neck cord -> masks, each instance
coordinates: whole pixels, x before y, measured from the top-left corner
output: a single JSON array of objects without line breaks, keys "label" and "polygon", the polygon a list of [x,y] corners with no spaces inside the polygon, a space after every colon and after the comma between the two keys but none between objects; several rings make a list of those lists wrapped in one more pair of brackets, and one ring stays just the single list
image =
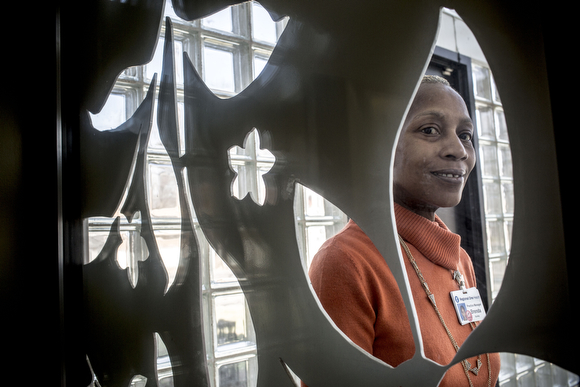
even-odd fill
[{"label": "neck cord", "polygon": [[[416,262],[403,238],[399,234],[399,239],[405,251],[407,256],[417,275],[426,294],[430,301],[452,344],[456,352],[460,349],[452,334],[448,328],[436,304],[434,295],[430,290]],[[461,361],[466,376],[470,387],[474,387],[470,377],[469,372],[470,371],[477,375],[482,364],[481,359],[481,355],[479,355],[477,359],[477,367],[471,368],[470,362],[466,359]],[[491,387],[491,367],[489,355],[486,353],[488,370],[488,387]],[[473,323],[469,323],[472,330],[477,326]],[[456,274],[457,270],[453,276],[454,279],[458,279]]]}]

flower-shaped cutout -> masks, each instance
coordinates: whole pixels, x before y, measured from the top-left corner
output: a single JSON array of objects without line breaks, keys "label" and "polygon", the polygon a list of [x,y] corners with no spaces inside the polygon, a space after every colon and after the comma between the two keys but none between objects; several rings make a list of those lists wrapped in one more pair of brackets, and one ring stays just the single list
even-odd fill
[{"label": "flower-shaped cutout", "polygon": [[266,191],[266,184],[263,177],[273,166],[275,162],[275,156],[267,149],[260,147],[260,133],[255,127],[246,137],[242,147],[236,146],[231,147],[228,151],[229,164],[231,168],[236,174],[231,186],[231,192],[232,196],[238,199],[242,199],[249,194],[253,201],[259,205],[263,205],[265,201]]}]

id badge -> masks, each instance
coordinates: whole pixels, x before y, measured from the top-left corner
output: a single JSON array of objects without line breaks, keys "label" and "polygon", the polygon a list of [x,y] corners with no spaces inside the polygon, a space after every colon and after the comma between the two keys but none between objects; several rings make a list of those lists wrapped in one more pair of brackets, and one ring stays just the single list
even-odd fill
[{"label": "id badge", "polygon": [[459,322],[463,325],[473,322],[482,321],[486,314],[478,289],[474,287],[468,289],[449,292],[456,311]]}]

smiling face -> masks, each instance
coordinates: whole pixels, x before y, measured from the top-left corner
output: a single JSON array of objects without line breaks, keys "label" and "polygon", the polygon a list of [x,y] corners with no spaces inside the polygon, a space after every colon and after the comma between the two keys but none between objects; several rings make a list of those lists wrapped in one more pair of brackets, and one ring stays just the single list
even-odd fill
[{"label": "smiling face", "polygon": [[467,108],[461,96],[448,86],[435,83],[425,83],[420,86],[403,126],[395,153],[395,159],[393,169],[393,183],[394,201],[404,207],[433,221],[435,211],[441,207],[452,207],[458,204],[468,177],[475,164],[475,151],[471,141],[474,131],[473,124],[469,116]]}]

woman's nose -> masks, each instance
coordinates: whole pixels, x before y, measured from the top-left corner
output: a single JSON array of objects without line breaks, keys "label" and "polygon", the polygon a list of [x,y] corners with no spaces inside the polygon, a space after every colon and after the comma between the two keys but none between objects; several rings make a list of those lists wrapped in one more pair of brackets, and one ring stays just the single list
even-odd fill
[{"label": "woman's nose", "polygon": [[457,135],[453,134],[446,137],[449,137],[445,141],[445,145],[443,151],[444,157],[449,158],[456,160],[464,160],[468,158],[468,153],[463,142]]}]

